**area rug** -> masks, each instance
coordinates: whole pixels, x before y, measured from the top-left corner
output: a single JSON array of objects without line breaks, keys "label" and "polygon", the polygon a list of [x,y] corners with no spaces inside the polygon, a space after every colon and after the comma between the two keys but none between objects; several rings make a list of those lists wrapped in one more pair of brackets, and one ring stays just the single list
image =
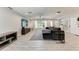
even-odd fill
[{"label": "area rug", "polygon": [[36,31],[30,40],[44,40],[42,36],[42,29],[38,30],[36,30]]}]

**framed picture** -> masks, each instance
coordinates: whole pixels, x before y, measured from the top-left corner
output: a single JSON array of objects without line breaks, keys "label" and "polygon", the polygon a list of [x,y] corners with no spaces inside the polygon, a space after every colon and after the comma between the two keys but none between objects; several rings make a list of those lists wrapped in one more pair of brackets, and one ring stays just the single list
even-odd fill
[{"label": "framed picture", "polygon": [[25,28],[28,26],[28,20],[24,19],[21,19],[21,26]]}]

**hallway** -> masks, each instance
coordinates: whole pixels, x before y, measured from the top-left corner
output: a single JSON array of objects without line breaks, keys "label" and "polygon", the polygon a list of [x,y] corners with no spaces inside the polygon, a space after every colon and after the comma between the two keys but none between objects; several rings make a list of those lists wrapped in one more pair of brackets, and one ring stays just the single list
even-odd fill
[{"label": "hallway", "polygon": [[74,50],[79,50],[79,42],[78,44],[79,40],[79,36],[76,36],[72,34],[66,33],[65,36],[66,43],[65,44],[57,43],[53,41],[43,40],[29,40],[33,38],[31,37],[35,34],[37,34],[37,31],[41,32],[39,31],[41,30],[35,30],[28,33],[28,34],[24,36],[18,37],[18,40],[17,40],[11,44],[1,50],[4,51],[74,51],[72,50],[76,51]]}]

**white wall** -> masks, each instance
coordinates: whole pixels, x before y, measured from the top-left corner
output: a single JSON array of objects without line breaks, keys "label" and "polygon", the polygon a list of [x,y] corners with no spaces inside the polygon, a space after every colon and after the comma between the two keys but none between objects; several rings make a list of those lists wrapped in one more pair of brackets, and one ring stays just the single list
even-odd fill
[{"label": "white wall", "polygon": [[28,23],[28,27],[31,28],[35,28],[35,21],[34,20],[30,20],[29,18]]},{"label": "white wall", "polygon": [[76,35],[79,35],[79,26],[78,28],[77,18],[75,17],[76,18],[71,18],[70,21],[70,32]]},{"label": "white wall", "polygon": [[[78,17],[76,13],[75,15],[71,15],[68,17],[64,17],[63,20],[65,25],[64,28],[65,31],[76,35],[79,35],[79,29],[78,25],[77,18]],[[67,22],[68,22],[68,23],[67,24]],[[66,27],[66,25],[67,25],[67,26]]]},{"label": "white wall", "polygon": [[52,27],[53,25],[53,20],[46,20],[47,22],[47,27]]},{"label": "white wall", "polygon": [[22,17],[17,14],[13,11],[7,8],[4,8],[0,7],[0,33],[12,31],[18,31],[18,35],[20,35],[21,25],[21,19]]}]

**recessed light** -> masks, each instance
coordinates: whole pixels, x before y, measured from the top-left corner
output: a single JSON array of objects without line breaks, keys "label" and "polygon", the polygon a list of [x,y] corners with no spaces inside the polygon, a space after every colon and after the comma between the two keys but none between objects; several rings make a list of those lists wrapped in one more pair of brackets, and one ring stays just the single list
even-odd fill
[{"label": "recessed light", "polygon": [[56,14],[60,14],[61,12],[62,11],[57,11]]}]

